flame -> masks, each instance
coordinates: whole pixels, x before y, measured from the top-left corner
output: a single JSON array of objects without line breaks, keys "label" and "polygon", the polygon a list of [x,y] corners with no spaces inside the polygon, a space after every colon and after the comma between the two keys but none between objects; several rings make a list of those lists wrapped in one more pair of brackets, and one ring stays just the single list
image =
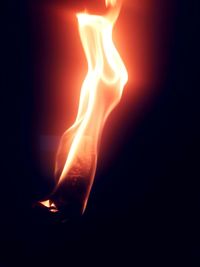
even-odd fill
[{"label": "flame", "polygon": [[105,2],[106,6],[112,5],[110,6],[115,6],[117,2],[117,0],[105,0]]},{"label": "flame", "polygon": [[64,207],[69,210],[71,208],[77,208],[82,214],[85,209],[93,181],[96,169],[97,159],[99,144],[103,127],[107,118],[110,113],[120,100],[125,85],[128,79],[127,71],[120,56],[115,47],[112,38],[113,27],[120,11],[121,5],[121,1],[115,0],[105,0],[105,4],[109,11],[103,16],[89,14],[85,12],[76,14],[79,27],[79,32],[82,44],[88,64],[88,71],[85,79],[82,85],[77,116],[74,123],[63,135],[61,139],[57,154],[55,172],[57,180],[57,185],[49,201],[43,201],[42,204],[50,208],[61,209]]}]

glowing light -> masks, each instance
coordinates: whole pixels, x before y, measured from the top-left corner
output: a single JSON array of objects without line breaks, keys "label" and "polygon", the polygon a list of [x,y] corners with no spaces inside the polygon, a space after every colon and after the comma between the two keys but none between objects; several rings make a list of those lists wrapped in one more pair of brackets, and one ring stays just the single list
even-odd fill
[{"label": "glowing light", "polygon": [[[104,16],[94,15],[86,13],[78,13],[77,16],[79,28],[79,32],[82,44],[88,64],[88,71],[85,79],[82,85],[77,116],[74,123],[62,136],[57,155],[55,172],[58,180],[57,185],[52,198],[49,202],[46,201],[42,203],[49,207],[59,208],[64,205],[69,206],[74,201],[78,201],[81,207],[81,214],[85,209],[94,178],[96,167],[98,151],[102,130],[107,117],[120,100],[124,86],[128,79],[128,75],[126,69],[122,60],[114,45],[112,38],[112,33],[114,24],[119,14],[121,5],[121,1],[113,0],[105,0],[106,6],[109,6],[109,12]],[[66,193],[61,192],[66,190]]]},{"label": "glowing light", "polygon": [[106,0],[105,2],[106,6],[110,6],[108,5],[115,6],[117,1],[118,0]]}]

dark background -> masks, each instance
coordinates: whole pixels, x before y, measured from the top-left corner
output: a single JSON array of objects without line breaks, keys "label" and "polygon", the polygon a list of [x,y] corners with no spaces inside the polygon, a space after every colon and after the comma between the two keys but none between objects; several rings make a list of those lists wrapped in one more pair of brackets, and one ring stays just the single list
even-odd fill
[{"label": "dark background", "polygon": [[[3,30],[1,34],[3,80],[1,104],[1,181],[0,191],[1,203],[0,236],[1,245],[0,254],[0,266],[74,266],[78,264],[96,266],[100,265],[141,266],[145,263],[157,263],[161,266],[185,263],[189,266],[199,266],[200,260],[200,241],[199,228],[200,222],[199,151],[197,147],[199,136],[199,75],[198,46],[199,10],[196,1],[174,1],[173,37],[171,41],[165,78],[160,85],[160,92],[148,109],[148,113],[144,111],[137,123],[137,127],[130,125],[123,131],[126,137],[107,167],[98,166],[95,182],[85,214],[80,218],[73,219],[65,223],[58,223],[44,212],[32,207],[35,200],[45,193],[46,183],[35,163],[32,151],[35,145],[32,141],[34,100],[33,51],[29,1],[17,1],[11,0],[6,3],[1,10],[3,21]],[[100,163],[103,156],[100,151]]]}]

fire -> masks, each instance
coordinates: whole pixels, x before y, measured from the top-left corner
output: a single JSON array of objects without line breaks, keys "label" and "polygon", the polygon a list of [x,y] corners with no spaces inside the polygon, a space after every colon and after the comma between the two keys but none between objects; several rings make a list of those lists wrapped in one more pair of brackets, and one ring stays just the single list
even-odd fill
[{"label": "fire", "polygon": [[57,185],[49,200],[40,202],[51,210],[59,209],[65,209],[69,212],[75,212],[83,213],[85,209],[95,175],[99,145],[102,132],[107,117],[120,100],[125,85],[128,79],[127,71],[120,56],[115,47],[112,38],[113,27],[118,17],[121,6],[121,1],[115,0],[104,0],[108,11],[104,16],[89,14],[85,12],[76,14],[79,27],[79,32],[82,44],[88,64],[88,71],[85,79],[82,85],[77,116],[74,123],[63,135],[61,139],[57,154],[56,161],[55,173],[57,181]]}]

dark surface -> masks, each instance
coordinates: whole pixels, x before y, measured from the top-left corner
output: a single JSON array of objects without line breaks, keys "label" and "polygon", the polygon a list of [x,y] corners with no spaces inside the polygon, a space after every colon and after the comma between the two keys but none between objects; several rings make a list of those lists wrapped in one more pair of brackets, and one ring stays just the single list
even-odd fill
[{"label": "dark surface", "polygon": [[0,189],[1,207],[0,234],[1,247],[0,254],[0,266],[73,266],[77,264],[97,266],[117,266],[142,266],[144,262],[149,263],[159,263],[159,266],[170,266],[185,263],[189,266],[199,266],[200,260],[200,237],[199,232],[200,216],[199,151],[196,146],[199,139],[199,63],[197,56],[199,48],[197,40],[198,36],[199,11],[195,1],[176,1],[176,14],[173,27],[175,33],[172,39],[166,78],[162,85],[161,92],[147,113],[143,115],[136,128],[129,126],[126,131],[126,137],[117,154],[106,168],[99,166],[88,206],[84,216],[62,223],[54,216],[50,216],[47,210],[38,207],[32,208],[32,203],[38,198],[45,193],[46,184],[35,164],[32,151],[31,132],[33,131],[32,118],[34,86],[33,77],[33,69],[32,40],[28,11],[28,1],[13,1],[6,2],[5,13],[3,10],[3,33],[1,33],[3,78],[1,105],[2,110],[1,131],[1,185]]}]

